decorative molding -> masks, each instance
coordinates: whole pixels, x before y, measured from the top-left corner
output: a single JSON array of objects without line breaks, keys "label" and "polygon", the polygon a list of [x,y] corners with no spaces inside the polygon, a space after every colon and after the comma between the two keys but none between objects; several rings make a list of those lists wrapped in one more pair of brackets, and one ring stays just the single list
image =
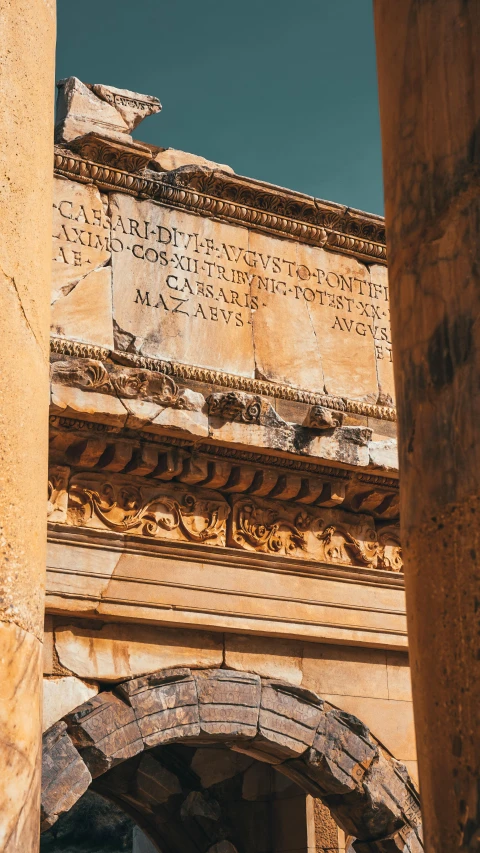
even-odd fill
[{"label": "decorative molding", "polygon": [[204,368],[140,356],[128,353],[110,350],[57,337],[51,337],[51,352],[55,354],[106,361],[108,360],[128,366],[141,368],[173,377],[177,380],[195,381],[224,387],[239,391],[321,407],[344,413],[355,414],[396,422],[396,412],[394,408],[315,393],[263,380],[231,374]]},{"label": "decorative molding", "polygon": [[122,143],[115,140],[105,138],[92,131],[69,142],[69,149],[78,154],[85,160],[91,161],[104,166],[116,168],[131,173],[137,173],[145,168],[152,159],[152,149],[145,145]]},{"label": "decorative molding", "polygon": [[[71,473],[67,466],[53,466],[50,471],[47,513],[49,521],[73,527],[91,528],[156,539],[239,548],[254,552],[329,564],[350,565],[399,573],[403,568],[398,526],[375,523],[373,516],[349,513],[343,510],[316,506],[300,507],[296,504],[263,499],[257,496],[227,495],[190,484],[188,490],[179,483],[160,483],[116,473]],[[188,472],[196,469],[187,464],[184,469]]]},{"label": "decorative molding", "polygon": [[[201,544],[155,539],[136,535],[126,536],[106,529],[96,530],[94,540],[89,529],[69,526],[64,523],[54,523],[48,522],[48,543],[87,550],[91,553],[106,551],[149,557],[192,561],[196,560],[203,565],[223,566],[227,560],[230,567],[265,573],[272,573],[290,576],[327,579],[337,578],[350,583],[361,583],[366,586],[403,589],[404,583],[403,574],[376,568],[346,565],[334,563],[324,564],[314,560],[301,560],[294,557],[283,561],[275,554],[261,553],[228,546],[220,548],[207,542]],[[367,604],[348,604],[353,611],[383,613],[403,616],[405,611],[374,605],[373,600]],[[89,568],[86,572],[77,567],[65,568],[61,571],[67,574],[102,578],[102,573]],[[259,599],[276,597],[275,590],[263,593],[259,591],[256,595]],[[231,594],[242,595],[242,591],[230,589]],[[332,606],[332,602],[321,602],[327,606]],[[199,589],[192,585],[187,588]],[[334,607],[339,606],[333,602]]]},{"label": "decorative molding", "polygon": [[[300,509],[290,505],[279,505],[271,501],[241,497],[232,499],[233,511],[228,527],[228,541],[230,545],[240,547],[260,553],[267,553],[302,559],[317,560],[324,563],[336,563],[377,568],[379,547],[373,519],[366,516],[354,516],[339,510]],[[386,569],[392,568],[384,558],[381,568]]]},{"label": "decorative molding", "polygon": [[105,360],[110,358],[111,350],[102,347],[57,337],[51,335],[50,342],[50,349],[51,353],[79,358],[85,358],[99,360]]},{"label": "decorative molding", "polygon": [[197,543],[207,542],[220,546],[225,544],[226,520],[230,511],[228,504],[217,494],[198,492],[194,494],[175,486],[146,483],[139,484],[126,477],[118,476],[105,479],[105,475],[79,474],[72,477],[68,486],[68,496],[67,525],[107,529],[124,534],[133,533],[147,537]]},{"label": "decorative molding", "polygon": [[272,497],[281,501],[293,501],[296,505],[329,507],[342,505],[353,512],[368,513],[378,518],[395,520],[398,516],[399,504],[398,480],[378,476],[376,483],[364,482],[361,476],[345,469],[313,464],[296,459],[244,451],[202,443],[198,444],[168,437],[156,442],[148,432],[140,443],[136,434],[127,430],[120,431],[103,425],[54,415],[50,419],[51,434],[50,455],[52,464],[72,466],[86,470],[111,471],[167,481],[183,483],[188,487],[199,484],[227,495],[247,493],[253,496]]},{"label": "decorative molding", "polygon": [[93,182],[103,190],[121,192],[156,201],[196,213],[236,223],[353,256],[368,262],[386,263],[385,230],[383,218],[250,179],[217,170],[186,166],[168,173],[156,173],[148,170],[141,175],[84,158],[65,147],[55,147],[54,166],[57,174],[75,180]]}]

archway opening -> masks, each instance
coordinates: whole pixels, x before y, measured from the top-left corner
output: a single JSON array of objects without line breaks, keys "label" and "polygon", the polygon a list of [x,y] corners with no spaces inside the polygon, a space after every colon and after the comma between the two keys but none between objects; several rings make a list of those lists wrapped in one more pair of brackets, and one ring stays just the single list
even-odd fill
[{"label": "archway opening", "polygon": [[313,849],[321,853],[336,853],[344,848],[338,830],[327,808],[309,796],[291,779],[275,771],[274,766],[218,744],[195,746],[173,744],[154,748],[116,766],[95,780],[79,801],[42,836],[41,853],[149,853],[157,850],[161,853],[268,853],[307,853]]},{"label": "archway opening", "polygon": [[[358,853],[419,853],[422,849],[419,798],[405,768],[383,750],[360,720],[333,707],[309,690],[250,674],[226,669],[193,671],[185,668],[158,672],[121,683],[111,692],[100,693],[53,726],[44,737],[43,827],[48,830],[90,787],[124,809],[154,839],[163,853],[301,853],[317,846],[309,834],[306,811],[313,798],[329,810],[338,825],[354,839],[353,848]],[[296,835],[289,839],[288,834],[293,826]]]}]

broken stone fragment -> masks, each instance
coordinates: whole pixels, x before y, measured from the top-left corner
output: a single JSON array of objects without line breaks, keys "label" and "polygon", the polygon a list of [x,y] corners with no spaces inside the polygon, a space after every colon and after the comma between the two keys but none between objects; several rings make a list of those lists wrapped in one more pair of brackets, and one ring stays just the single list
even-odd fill
[{"label": "broken stone fragment", "polygon": [[57,117],[55,129],[55,138],[57,142],[67,142],[95,130],[102,136],[125,142],[131,140],[131,132],[145,117],[161,111],[161,104],[157,98],[100,84],[86,85],[76,77],[69,77],[57,83],[58,92],[57,107]]},{"label": "broken stone fragment", "polygon": [[225,393],[213,393],[207,399],[209,416],[217,417],[225,421],[237,421],[243,423],[270,426],[286,426],[285,421],[278,416],[272,406],[259,395],[249,395],[241,392],[234,391]]},{"label": "broken stone fragment", "polygon": [[393,438],[377,441],[370,441],[368,446],[369,448],[369,462],[372,467],[381,469],[387,471],[398,471],[398,453],[397,440]]},{"label": "broken stone fragment", "polygon": [[234,170],[229,166],[225,164],[220,164],[200,156],[172,148],[167,148],[157,153],[153,159],[153,163],[162,170],[167,171],[171,171],[184,166],[195,165],[201,166],[215,170],[217,169],[234,174]]},{"label": "broken stone fragment", "polygon": [[342,426],[344,414],[341,412],[331,410],[319,405],[314,405],[309,410],[304,422],[304,426],[311,428],[323,430],[326,429],[333,429]]}]

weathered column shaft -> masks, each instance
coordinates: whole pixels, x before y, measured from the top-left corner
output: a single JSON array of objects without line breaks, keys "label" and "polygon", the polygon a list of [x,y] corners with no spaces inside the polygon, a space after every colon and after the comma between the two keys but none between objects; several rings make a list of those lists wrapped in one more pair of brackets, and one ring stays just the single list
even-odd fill
[{"label": "weathered column shaft", "polygon": [[478,849],[480,842],[480,636],[480,314],[480,2],[470,0],[375,0],[375,14],[383,151],[395,376],[398,406],[401,483],[401,508],[406,568],[407,605],[420,780],[428,850],[436,853]]},{"label": "weathered column shaft", "polygon": [[46,535],[45,508],[47,473],[49,296],[50,278],[55,20],[55,0],[0,0],[0,451],[0,849],[5,853],[29,853],[38,849],[38,836],[41,728],[41,662]]}]

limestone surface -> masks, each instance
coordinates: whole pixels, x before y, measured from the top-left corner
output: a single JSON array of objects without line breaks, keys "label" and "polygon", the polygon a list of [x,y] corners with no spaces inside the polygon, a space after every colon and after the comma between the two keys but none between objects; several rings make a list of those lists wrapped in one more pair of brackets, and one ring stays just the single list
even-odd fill
[{"label": "limestone surface", "polygon": [[57,141],[68,142],[82,135],[95,130],[104,136],[123,141],[131,140],[130,132],[146,117],[161,110],[161,105],[157,98],[100,84],[87,85],[74,76],[60,81],[57,85],[58,89],[56,134]]}]

